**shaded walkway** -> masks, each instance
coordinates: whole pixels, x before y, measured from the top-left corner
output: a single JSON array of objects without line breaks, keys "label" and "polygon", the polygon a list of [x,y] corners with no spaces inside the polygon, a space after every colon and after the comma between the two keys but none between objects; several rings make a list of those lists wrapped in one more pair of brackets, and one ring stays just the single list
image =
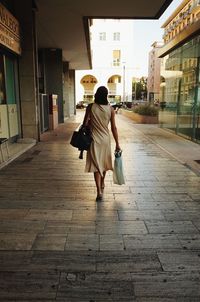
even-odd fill
[{"label": "shaded walkway", "polygon": [[0,171],[1,190],[0,197],[0,301],[23,301],[102,302],[117,301],[158,302],[195,302],[200,300],[200,191],[200,177],[156,145],[152,139],[140,131],[139,126],[133,124],[124,117],[117,115],[117,119],[123,152],[126,175],[126,185],[122,186],[113,185],[111,172],[106,179],[105,202],[95,203],[95,187],[92,174],[84,174],[84,161],[78,160],[78,152],[68,144],[71,134],[83,117],[81,111],[76,119],[72,118],[54,132],[44,135],[41,142]]}]

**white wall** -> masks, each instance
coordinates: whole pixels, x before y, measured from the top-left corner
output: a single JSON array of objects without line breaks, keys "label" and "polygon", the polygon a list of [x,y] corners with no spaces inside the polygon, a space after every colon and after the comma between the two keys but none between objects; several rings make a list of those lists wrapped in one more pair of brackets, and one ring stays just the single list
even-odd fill
[{"label": "white wall", "polygon": [[[80,83],[83,76],[88,75],[94,75],[98,82],[95,89],[101,85],[107,86],[107,82],[110,77],[114,75],[118,75],[121,76],[121,84],[118,85],[118,91],[123,98],[123,78],[125,74],[125,91],[127,100],[131,101],[132,93],[132,78],[136,76],[136,71],[133,67],[133,60],[134,56],[133,49],[133,37],[134,39],[133,30],[133,20],[93,20],[93,24],[90,29],[91,33],[91,38],[92,60],[93,70],[88,70],[76,71],[76,102],[82,101],[84,92],[83,87]],[[121,50],[121,66],[112,66],[113,58],[113,50]],[[113,32],[120,32],[120,41],[113,41]],[[106,41],[101,41],[99,38],[99,32],[106,32]]]}]

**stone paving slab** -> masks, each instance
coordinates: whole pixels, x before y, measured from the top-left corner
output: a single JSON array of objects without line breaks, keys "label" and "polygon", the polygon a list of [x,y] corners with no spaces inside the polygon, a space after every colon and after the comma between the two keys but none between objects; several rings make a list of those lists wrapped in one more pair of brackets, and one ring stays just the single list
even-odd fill
[{"label": "stone paving slab", "polygon": [[112,253],[108,251],[99,253],[97,260],[96,258],[97,264],[97,272],[98,272],[121,273],[149,271],[160,271],[162,270],[160,262],[157,255],[154,251],[149,251],[145,252],[141,250],[137,250],[139,251],[126,251],[122,252],[120,251],[116,252],[112,252]]},{"label": "stone paving slab", "polygon": [[134,288],[135,288],[135,292],[136,296],[143,296],[148,297],[146,296],[153,297],[151,296],[158,297],[163,297],[163,298],[167,297],[171,297],[173,298],[174,296],[183,297],[188,296],[193,297],[198,297],[198,295],[200,299],[200,294],[199,281],[194,282],[187,280],[187,282],[181,281],[183,282],[172,282],[158,283],[149,282],[145,284],[136,284]]},{"label": "stone paving slab", "polygon": [[167,234],[148,234],[144,235],[136,236],[128,235],[124,235],[124,242],[126,250],[131,249],[170,249],[174,248],[180,249],[181,245],[179,241],[175,235]]},{"label": "stone paving slab", "polygon": [[[82,110],[75,118],[69,119],[58,131],[56,136],[46,133],[43,140],[7,166],[0,170],[0,182],[4,184],[0,191],[0,301],[21,301],[100,302],[200,302],[200,195],[199,191],[200,177],[193,171],[159,147],[150,137],[144,134],[131,122],[119,115],[115,116],[119,128],[120,144],[123,150],[123,156],[126,184],[122,186],[113,185],[112,172],[107,173],[104,201],[96,204],[95,186],[92,174],[84,173],[85,160],[79,160],[77,151],[69,143],[71,133],[83,116]],[[114,145],[112,140],[112,150],[114,150]]]},{"label": "stone paving slab", "polygon": [[197,249],[197,251],[181,251],[165,252],[159,253],[158,251],[158,256],[164,270],[165,271],[178,271],[176,272],[183,271],[191,272],[189,271],[199,272],[200,268],[200,253]]},{"label": "stone paving slab", "polygon": [[24,267],[24,270],[37,271],[42,271],[46,272],[51,271],[56,271],[74,273],[80,272],[87,273],[96,272],[96,251],[75,250],[71,251],[52,251],[35,251],[32,255],[30,261],[27,266]]},{"label": "stone paving slab", "polygon": [[30,223],[30,221],[22,220],[3,220],[1,221],[0,222],[0,227],[1,233],[13,233],[17,235],[19,233],[25,234],[28,233],[36,234],[39,232],[43,232],[45,224],[45,222],[39,221],[34,221]]},{"label": "stone paving slab", "polygon": [[30,250],[32,247],[33,243],[36,238],[36,234],[34,233],[28,233],[30,234],[24,233],[17,233],[19,234],[13,233],[0,233],[0,250]]},{"label": "stone paving slab", "polygon": [[101,235],[106,234],[110,235],[119,234],[123,235],[128,234],[136,235],[137,234],[145,234],[147,233],[147,229],[144,222],[142,221],[115,221],[111,223],[110,221],[98,221],[96,224],[96,233]]},{"label": "stone paving slab", "polygon": [[125,211],[118,211],[119,215],[119,219],[122,220],[128,221],[131,220],[164,220],[164,216],[162,212],[163,211],[157,210],[141,210],[143,211],[137,210],[127,210]]},{"label": "stone paving slab", "polygon": [[191,250],[196,249],[196,250],[200,250],[200,235],[198,234],[178,234],[177,236],[180,242],[183,247],[183,248]]},{"label": "stone paving slab", "polygon": [[182,221],[147,221],[145,222],[149,233],[154,234],[195,234],[195,233],[199,234],[199,232],[197,228],[195,227],[191,221],[184,221],[180,220]]},{"label": "stone paving slab", "polygon": [[59,281],[59,274],[53,273],[44,273],[46,274],[40,272],[36,273],[31,272],[25,273],[27,272],[4,272],[0,274],[0,290],[1,296],[0,300],[11,298],[15,298],[17,300],[32,299],[43,299],[41,298],[50,299],[55,299],[58,285]]}]

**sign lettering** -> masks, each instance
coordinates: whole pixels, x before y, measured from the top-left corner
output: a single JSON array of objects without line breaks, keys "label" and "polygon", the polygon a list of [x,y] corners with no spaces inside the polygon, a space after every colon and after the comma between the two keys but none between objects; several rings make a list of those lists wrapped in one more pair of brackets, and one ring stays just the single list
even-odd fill
[{"label": "sign lettering", "polygon": [[20,38],[19,29],[19,23],[15,17],[1,4],[0,5],[0,44],[1,44],[12,50],[14,52],[18,54],[21,54]]}]

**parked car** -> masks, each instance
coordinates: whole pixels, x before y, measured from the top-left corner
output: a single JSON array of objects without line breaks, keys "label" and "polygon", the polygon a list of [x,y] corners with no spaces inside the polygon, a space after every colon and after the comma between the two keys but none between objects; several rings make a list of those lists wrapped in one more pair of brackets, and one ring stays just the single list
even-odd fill
[{"label": "parked car", "polygon": [[116,112],[118,112],[118,111],[123,105],[123,103],[122,102],[116,103],[118,102],[113,102],[109,104],[113,107]]},{"label": "parked car", "polygon": [[76,104],[76,109],[81,109],[86,108],[88,104],[83,102],[84,101],[80,101],[80,102]]}]

